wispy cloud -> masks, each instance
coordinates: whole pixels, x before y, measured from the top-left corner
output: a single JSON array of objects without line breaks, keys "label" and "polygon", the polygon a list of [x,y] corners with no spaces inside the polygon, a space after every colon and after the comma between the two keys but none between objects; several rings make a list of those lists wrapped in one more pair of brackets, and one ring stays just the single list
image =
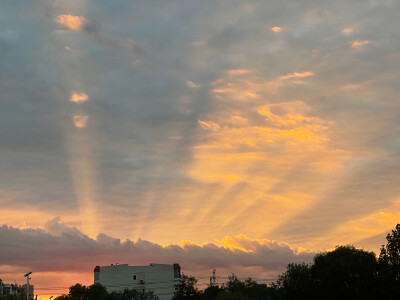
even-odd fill
[{"label": "wispy cloud", "polygon": [[369,40],[356,40],[351,42],[350,41],[351,48],[358,50],[363,49],[365,45],[371,44],[373,42]]},{"label": "wispy cloud", "polygon": [[195,84],[194,82],[187,80],[186,83],[187,86],[191,88],[197,88],[201,86],[199,84]]},{"label": "wispy cloud", "polygon": [[227,73],[232,76],[238,76],[248,74],[252,72],[251,70],[245,69],[230,69],[232,70],[228,70]]},{"label": "wispy cloud", "polygon": [[[282,127],[293,127],[300,126],[300,127],[312,124],[322,127],[329,124],[318,118],[314,117],[309,117],[303,114],[305,109],[307,109],[307,105],[299,101],[290,103],[281,103],[262,107],[258,111],[258,113],[266,118],[270,122],[275,126]],[[271,112],[273,110],[278,111],[279,114]]]},{"label": "wispy cloud", "polygon": [[349,27],[345,28],[340,32],[344,35],[352,35],[354,33],[354,29]]},{"label": "wispy cloud", "polygon": [[220,129],[220,125],[214,122],[208,121],[206,121],[198,120],[198,124],[204,129],[215,131]]},{"label": "wispy cloud", "polygon": [[280,77],[280,79],[284,80],[288,79],[299,78],[309,77],[314,75],[314,72],[308,71],[304,72],[296,72],[285,75]]},{"label": "wispy cloud", "polygon": [[82,16],[66,15],[59,15],[53,20],[56,22],[63,25],[68,28],[75,31],[82,31],[86,33],[92,40],[101,45],[125,51],[134,55],[136,57],[141,59],[137,60],[141,62],[140,66],[144,65],[146,69],[152,70],[156,68],[147,61],[146,55],[144,50],[135,43],[132,39],[128,39],[112,38],[102,35],[97,27]]}]

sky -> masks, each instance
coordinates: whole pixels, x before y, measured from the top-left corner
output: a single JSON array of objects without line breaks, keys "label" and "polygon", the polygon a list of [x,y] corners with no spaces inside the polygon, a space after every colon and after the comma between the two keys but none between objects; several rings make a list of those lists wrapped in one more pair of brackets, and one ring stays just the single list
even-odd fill
[{"label": "sky", "polygon": [[183,272],[208,280],[214,266],[222,279],[233,271],[241,278],[251,276],[261,282],[276,279],[289,262],[311,262],[314,253],[349,244],[379,253],[379,248],[400,218],[400,51],[400,0],[300,0],[277,1],[253,0],[173,0],[169,1],[43,0],[28,1],[0,0],[0,278],[7,282],[24,283],[23,273],[33,271],[31,282],[41,298],[66,292],[69,286],[77,282],[92,284],[94,266],[114,263],[145,264],[152,263],[180,263]]}]

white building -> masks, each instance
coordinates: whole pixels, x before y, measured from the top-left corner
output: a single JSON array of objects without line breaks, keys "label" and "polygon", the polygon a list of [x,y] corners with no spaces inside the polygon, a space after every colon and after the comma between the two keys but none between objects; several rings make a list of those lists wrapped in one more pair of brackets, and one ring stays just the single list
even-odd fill
[{"label": "white building", "polygon": [[94,270],[94,283],[98,283],[104,286],[109,293],[114,291],[121,292],[127,289],[132,289],[144,291],[152,291],[162,300],[170,300],[179,289],[180,281],[180,268],[179,264],[158,264],[152,263],[148,266],[130,266],[127,264],[119,264],[107,266],[97,266]]}]

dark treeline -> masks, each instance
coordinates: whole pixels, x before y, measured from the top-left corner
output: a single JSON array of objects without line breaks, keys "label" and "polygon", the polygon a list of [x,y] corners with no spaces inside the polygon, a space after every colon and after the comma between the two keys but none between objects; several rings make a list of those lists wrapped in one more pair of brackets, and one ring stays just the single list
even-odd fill
[{"label": "dark treeline", "polygon": [[[210,286],[203,290],[196,289],[197,278],[183,274],[179,293],[172,299],[177,300],[189,299],[194,300],[257,300],[261,299],[270,300],[331,300],[400,299],[400,223],[387,236],[387,245],[382,245],[379,258],[372,252],[350,246],[338,246],[334,251],[320,253],[315,256],[312,264],[289,264],[285,272],[279,276],[277,281],[269,285],[257,283],[254,279],[239,280],[237,276],[232,274],[228,277],[228,281],[219,286]],[[70,287],[69,294],[56,297],[54,300],[158,300],[157,296],[150,292],[143,292],[132,290],[108,293],[103,286],[96,284],[86,287],[79,284]]]},{"label": "dark treeline", "polygon": [[159,298],[150,291],[144,291],[130,290],[126,289],[125,291],[121,292],[114,292],[108,293],[105,287],[99,284],[94,284],[87,287],[78,283],[70,287],[68,295],[62,295],[55,298],[55,300],[159,300]]},{"label": "dark treeline", "polygon": [[273,300],[348,300],[383,299],[387,300],[400,299],[400,223],[387,236],[387,244],[382,246],[378,259],[375,253],[349,246],[337,246],[334,251],[320,253],[315,256],[312,264],[289,264],[285,272],[279,276],[277,281],[269,285],[256,283],[252,278],[242,281],[233,274],[229,276],[228,281],[220,286],[211,286],[199,292],[195,287],[196,279],[190,276],[183,276],[181,288],[178,295],[174,296],[175,300],[189,299],[244,300],[268,299]]}]

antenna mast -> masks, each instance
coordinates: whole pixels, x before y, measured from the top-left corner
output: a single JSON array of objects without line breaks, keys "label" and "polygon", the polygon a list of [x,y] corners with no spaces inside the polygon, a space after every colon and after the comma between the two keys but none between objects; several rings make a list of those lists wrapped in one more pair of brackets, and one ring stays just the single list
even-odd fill
[{"label": "antenna mast", "polygon": [[213,275],[214,276],[210,277],[210,286],[216,286],[216,278],[215,273],[216,275],[216,270],[217,269],[213,268]]}]

